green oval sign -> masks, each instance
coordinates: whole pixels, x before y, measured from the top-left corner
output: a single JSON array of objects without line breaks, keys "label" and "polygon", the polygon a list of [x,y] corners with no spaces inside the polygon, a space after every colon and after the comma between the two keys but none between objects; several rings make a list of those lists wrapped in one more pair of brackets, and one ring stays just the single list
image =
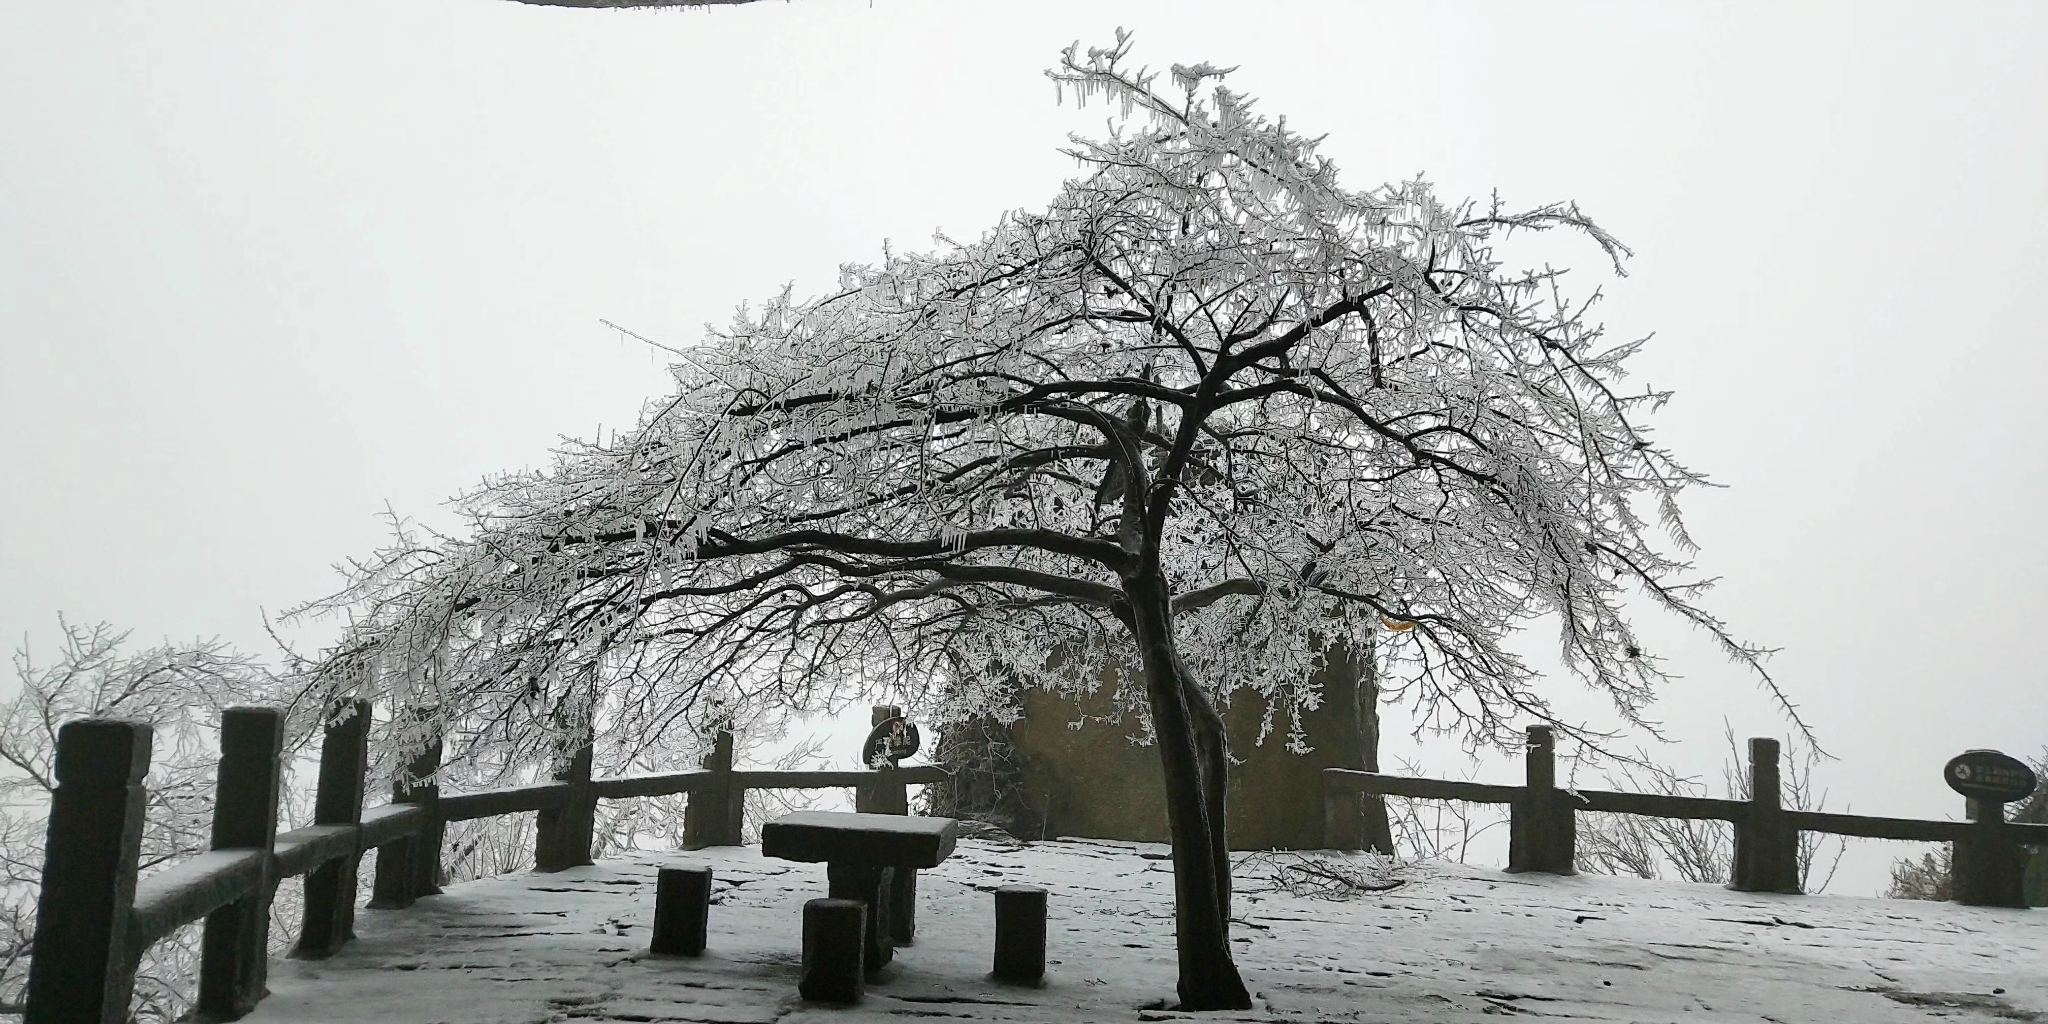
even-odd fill
[{"label": "green oval sign", "polygon": [[2022,801],[2036,790],[2037,778],[2033,770],[2024,762],[1996,750],[1970,750],[1952,759],[1944,768],[1944,777],[1950,788],[1967,797],[1999,803]]}]

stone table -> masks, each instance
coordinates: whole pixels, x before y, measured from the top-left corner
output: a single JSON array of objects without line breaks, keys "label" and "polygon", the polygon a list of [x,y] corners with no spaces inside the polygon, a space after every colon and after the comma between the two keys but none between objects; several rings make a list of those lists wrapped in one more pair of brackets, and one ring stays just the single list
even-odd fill
[{"label": "stone table", "polygon": [[763,825],[761,851],[764,856],[796,861],[827,864],[829,897],[861,900],[867,907],[864,960],[868,971],[878,970],[893,959],[893,947],[899,940],[907,944],[915,929],[915,870],[939,866],[954,850],[958,827],[951,818],[849,812],[812,812],[789,813]]}]

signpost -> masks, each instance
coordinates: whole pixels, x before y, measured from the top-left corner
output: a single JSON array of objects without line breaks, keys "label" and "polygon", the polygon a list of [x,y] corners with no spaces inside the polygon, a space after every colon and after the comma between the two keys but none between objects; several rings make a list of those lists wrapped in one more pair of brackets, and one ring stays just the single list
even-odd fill
[{"label": "signpost", "polygon": [[1949,761],[1944,770],[1944,778],[1952,789],[1968,798],[1995,804],[2016,802],[2024,799],[2035,791],[2037,784],[2036,774],[2024,762],[1998,751],[1981,749],[1967,751]]},{"label": "signpost", "polygon": [[1974,821],[1969,834],[1953,844],[1952,877],[1957,900],[1972,905],[2024,908],[2027,904],[2024,894],[2025,853],[2005,821],[2004,804],[2023,800],[2034,792],[2039,782],[2033,770],[2020,760],[1994,750],[1969,750],[1947,762],[1943,776],[1950,788],[1969,799],[1969,815]]}]

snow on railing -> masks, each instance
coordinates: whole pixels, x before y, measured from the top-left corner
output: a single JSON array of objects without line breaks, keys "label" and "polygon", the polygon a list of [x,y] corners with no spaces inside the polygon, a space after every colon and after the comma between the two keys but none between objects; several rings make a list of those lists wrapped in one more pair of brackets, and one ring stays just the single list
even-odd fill
[{"label": "snow on railing", "polygon": [[[284,721],[278,709],[249,707],[225,710],[210,850],[137,881],[152,731],[146,722],[84,718],[61,729],[23,1024],[126,1021],[139,959],[148,946],[191,922],[205,920],[195,1018],[233,1020],[250,1012],[265,993],[271,897],[279,880],[305,874],[304,917],[292,958],[321,958],[336,952],[353,934],[358,861],[365,852],[378,851],[371,908],[407,908],[420,897],[437,894],[441,839],[445,822],[538,810],[535,869],[548,872],[589,863],[597,800],[686,794],[684,846],[739,845],[744,792],[750,789],[855,787],[857,811],[908,814],[908,785],[949,782],[950,774],[933,766],[853,771],[734,771],[732,735],[720,733],[699,770],[592,780],[589,743],[551,783],[442,797],[434,780],[443,753],[437,740],[412,760],[387,806],[363,810],[370,703],[355,699],[338,708],[323,736],[313,825],[280,834],[276,831]],[[877,722],[897,716],[896,707],[875,708]]]},{"label": "snow on railing", "polygon": [[1361,849],[1366,846],[1361,796],[1372,795],[1510,805],[1509,872],[1575,873],[1575,814],[1580,811],[1618,813],[1668,818],[1728,820],[1735,827],[1730,889],[1799,894],[1798,835],[1802,830],[1857,837],[1954,843],[1953,891],[1959,904],[2025,908],[2023,882],[2027,858],[2023,847],[2048,845],[2048,825],[2007,822],[2002,804],[1967,800],[1968,821],[1936,821],[1785,809],[1782,804],[1778,741],[1762,737],[1749,740],[1749,800],[1736,800],[1584,789],[1559,789],[1555,783],[1553,731],[1546,725],[1527,729],[1527,779],[1522,787],[1403,777],[1338,768],[1323,769],[1325,845],[1332,849]]}]

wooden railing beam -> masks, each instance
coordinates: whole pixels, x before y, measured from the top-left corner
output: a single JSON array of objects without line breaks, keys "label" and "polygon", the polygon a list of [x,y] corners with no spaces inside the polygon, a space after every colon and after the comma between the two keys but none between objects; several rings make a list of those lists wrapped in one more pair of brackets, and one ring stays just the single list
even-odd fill
[{"label": "wooden railing beam", "polygon": [[1477,803],[1511,804],[1518,799],[1523,787],[1456,781],[1405,777],[1338,768],[1322,769],[1326,783],[1355,792],[1424,799],[1458,800]]},{"label": "wooden railing beam", "polygon": [[1968,827],[1967,823],[1856,815],[1831,812],[1788,810],[1782,812],[1787,826],[1798,831],[1811,831],[1854,837],[1912,841],[1951,842]]},{"label": "wooden railing beam", "polygon": [[413,837],[417,832],[424,812],[416,805],[395,803],[365,810],[358,837],[358,851],[374,850]]},{"label": "wooden railing beam", "polygon": [[1565,791],[1565,797],[1572,802],[1576,810],[1693,820],[1709,820],[1736,821],[1746,813],[1747,802],[1722,799],[1659,794],[1644,794],[1597,790]]},{"label": "wooden railing beam", "polygon": [[306,874],[340,858],[353,858],[361,852],[361,828],[353,825],[312,825],[279,834],[274,847],[275,877],[281,879]]},{"label": "wooden railing beam", "polygon": [[[791,789],[856,788],[875,780],[878,773],[870,770],[769,771],[749,770],[733,772],[734,783],[748,789]],[[895,781],[905,784],[932,784],[950,781],[951,774],[939,766],[923,765],[893,769]]]},{"label": "wooden railing beam", "polygon": [[[654,775],[629,776],[592,781],[592,790],[599,799],[621,799],[639,797],[656,797],[695,792],[712,779],[712,773],[704,768],[680,772]],[[736,776],[745,776],[751,773],[735,773]]]},{"label": "wooden railing beam", "polygon": [[576,788],[568,783],[551,782],[527,786],[440,797],[438,803],[441,821],[450,822],[524,812],[550,810],[564,806],[575,796]]},{"label": "wooden railing beam", "polygon": [[138,882],[130,915],[127,944],[131,955],[138,957],[150,945],[178,929],[255,894],[265,884],[264,852],[257,849],[227,849],[199,853]]}]

